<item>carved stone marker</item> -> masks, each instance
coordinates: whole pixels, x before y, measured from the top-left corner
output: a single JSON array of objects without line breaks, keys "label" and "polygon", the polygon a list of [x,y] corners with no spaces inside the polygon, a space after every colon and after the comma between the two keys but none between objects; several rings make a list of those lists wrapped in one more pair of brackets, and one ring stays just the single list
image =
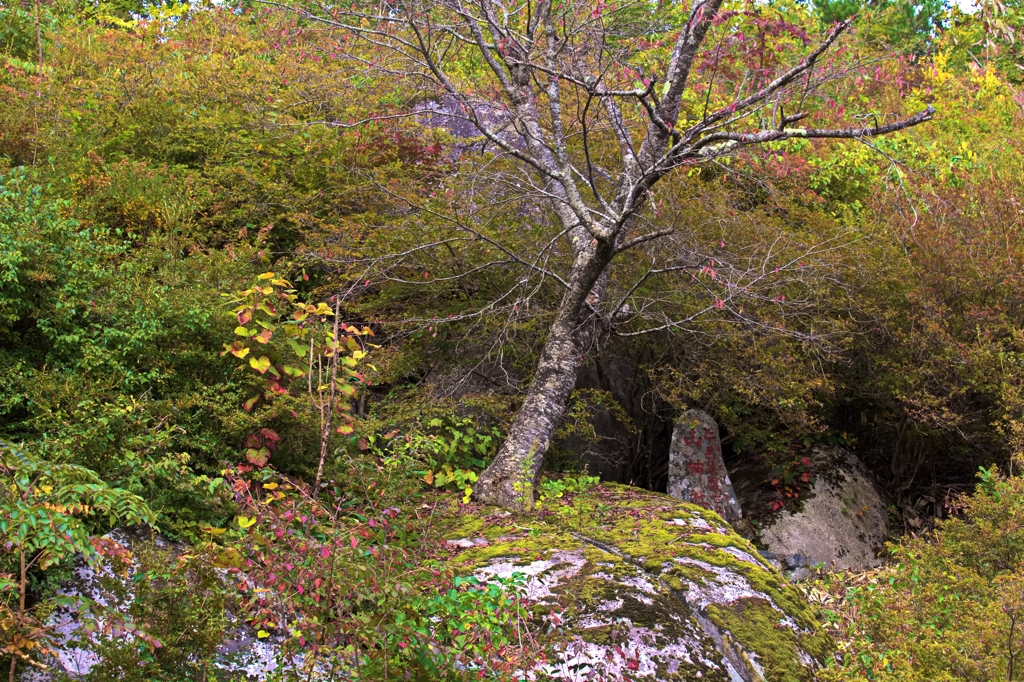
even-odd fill
[{"label": "carved stone marker", "polygon": [[717,512],[726,520],[731,522],[742,518],[742,513],[724,464],[718,426],[711,416],[701,410],[687,410],[676,424],[673,434],[669,457],[669,476],[667,493],[671,496]]}]

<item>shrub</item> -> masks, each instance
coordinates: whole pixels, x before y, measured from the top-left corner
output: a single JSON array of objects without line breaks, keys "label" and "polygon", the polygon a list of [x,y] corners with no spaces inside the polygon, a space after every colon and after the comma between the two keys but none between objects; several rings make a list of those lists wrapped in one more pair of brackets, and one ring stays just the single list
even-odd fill
[{"label": "shrub", "polygon": [[830,680],[1024,680],[1024,476],[1002,476],[995,467],[981,470],[977,492],[956,502],[962,515],[939,522],[933,534],[892,546],[893,565],[856,578],[840,575],[828,577],[816,587],[826,587],[826,614],[838,640],[844,642],[843,653],[821,679]]}]

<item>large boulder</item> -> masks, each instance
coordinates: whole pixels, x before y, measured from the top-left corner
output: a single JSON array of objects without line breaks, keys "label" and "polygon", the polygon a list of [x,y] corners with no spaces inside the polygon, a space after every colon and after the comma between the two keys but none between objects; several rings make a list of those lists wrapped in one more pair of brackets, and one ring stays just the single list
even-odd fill
[{"label": "large boulder", "polygon": [[[755,532],[757,541],[768,551],[762,553],[794,580],[808,576],[810,567],[820,565],[833,570],[864,570],[881,564],[879,554],[888,536],[888,524],[885,500],[870,474],[856,456],[847,449],[835,446],[814,446],[809,455],[810,469],[814,476],[813,484],[795,508],[787,508],[775,514],[767,514]],[[745,508],[764,508],[763,480],[749,486],[745,480],[738,488]]]},{"label": "large boulder", "polygon": [[[521,575],[520,588],[530,608],[530,630],[550,655],[546,661],[527,660],[526,678],[617,680],[717,680],[723,682],[793,682],[812,679],[815,668],[831,653],[831,641],[818,625],[815,614],[796,589],[715,512],[661,494],[613,484],[601,484],[583,492],[540,501],[536,512],[518,515],[478,504],[461,505],[453,496],[441,496],[433,507],[433,521],[457,574],[486,580]],[[222,678],[255,681],[280,678],[281,642],[275,637],[261,639],[227,612],[226,637],[211,654]],[[49,672],[24,674],[23,682],[46,682],[79,677],[103,662],[79,631],[73,613],[54,614],[67,622]],[[106,577],[81,569],[75,581],[64,587],[67,595],[79,594],[113,603]],[[134,596],[126,591],[117,598],[127,604]],[[135,540],[117,535],[126,546]],[[314,674],[313,679],[330,679],[330,675]],[[173,555],[180,548],[166,547]]]},{"label": "large boulder", "polygon": [[558,679],[649,680],[795,681],[812,679],[814,668],[829,654],[830,642],[799,593],[715,512],[664,495],[607,483],[553,506],[542,502],[539,515],[513,515],[493,508],[469,506],[455,512],[445,533],[457,571],[482,577],[526,575],[525,592],[546,643],[557,653],[553,660],[538,664],[534,672]]},{"label": "large boulder", "polygon": [[667,492],[671,496],[713,510],[729,521],[736,521],[743,516],[723,459],[718,425],[711,416],[701,410],[688,410],[679,419],[673,432],[669,456],[669,475]]}]

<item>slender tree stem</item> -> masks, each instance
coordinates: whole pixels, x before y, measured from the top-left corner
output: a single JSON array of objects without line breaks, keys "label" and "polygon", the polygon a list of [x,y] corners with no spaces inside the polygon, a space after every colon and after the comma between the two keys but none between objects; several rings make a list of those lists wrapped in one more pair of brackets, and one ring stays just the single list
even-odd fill
[{"label": "slender tree stem", "polygon": [[332,352],[330,366],[330,379],[329,396],[321,436],[321,444],[318,468],[313,490],[314,494],[318,493],[320,485],[328,448],[331,427],[336,398],[336,392],[338,361],[338,355],[340,351],[340,345],[338,341],[341,296],[335,296],[334,323],[332,345]]}]

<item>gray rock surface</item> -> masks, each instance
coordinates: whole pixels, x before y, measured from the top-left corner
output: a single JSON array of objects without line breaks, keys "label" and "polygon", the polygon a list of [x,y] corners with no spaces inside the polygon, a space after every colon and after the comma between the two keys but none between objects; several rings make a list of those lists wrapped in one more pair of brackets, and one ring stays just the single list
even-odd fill
[{"label": "gray rock surface", "polygon": [[760,529],[760,541],[773,556],[775,563],[794,579],[805,577],[810,566],[822,564],[829,569],[843,570],[847,569],[860,570],[880,565],[879,553],[888,535],[886,504],[870,475],[854,454],[845,448],[820,446],[811,452],[812,468],[817,474],[812,488],[800,512],[783,511]]},{"label": "gray rock surface", "polygon": [[[660,494],[629,487],[604,484],[555,503],[546,503],[543,514],[516,515],[479,505],[464,505],[446,497],[439,500],[434,517],[449,553],[448,564],[460,575],[474,575],[484,581],[519,575],[518,588],[527,606],[530,633],[552,654],[547,660],[523,659],[525,679],[626,681],[808,682],[833,648],[804,597],[714,512]],[[214,659],[225,679],[252,682],[281,679],[281,670],[297,670],[301,660],[285,660],[280,641],[272,637],[258,640],[244,624],[233,622]],[[52,667],[76,680],[98,661],[90,656],[88,637],[76,640],[73,625]],[[94,575],[80,574],[67,590],[106,599]],[[43,673],[23,676],[23,681],[50,682],[67,678]],[[305,680],[337,679],[329,671],[316,669]]]},{"label": "gray rock surface", "polygon": [[674,429],[669,457],[669,476],[667,493],[672,497],[713,510],[731,522],[742,518],[742,512],[722,456],[722,448],[717,424],[711,416],[701,410],[689,410],[680,417]]},{"label": "gray rock surface", "polygon": [[634,681],[809,682],[833,646],[800,593],[714,512],[658,493],[604,483],[572,501],[574,513],[563,515],[555,509],[541,519],[513,516],[496,519],[484,509],[454,508],[453,526],[446,536],[453,553],[449,565],[482,578],[524,576],[523,595],[532,605],[531,611],[545,623],[537,635],[553,652],[553,657],[529,670],[528,679]]},{"label": "gray rock surface", "polygon": [[[96,635],[83,634],[81,614],[73,608],[61,607],[52,612],[48,622],[55,634],[54,654],[45,661],[46,669],[24,668],[19,676],[20,682],[52,682],[59,680],[84,678],[101,660],[95,649],[98,639]],[[276,635],[266,639],[259,639],[255,631],[228,612],[229,627],[215,657],[214,664],[230,679],[242,681],[266,679],[280,667],[279,647],[284,638]],[[131,578],[136,568],[129,568],[128,573],[118,578],[106,567],[96,570],[80,560],[73,570],[73,577],[61,586],[61,595],[68,597],[83,597],[125,615],[134,597]],[[188,546],[171,542],[162,536],[140,526],[127,529],[115,529],[106,537],[128,548],[134,548],[138,542],[151,542],[159,549],[177,555],[187,551]],[[124,587],[120,595],[108,589],[110,579],[118,579]],[[131,634],[124,634],[126,642],[134,638]]]}]

